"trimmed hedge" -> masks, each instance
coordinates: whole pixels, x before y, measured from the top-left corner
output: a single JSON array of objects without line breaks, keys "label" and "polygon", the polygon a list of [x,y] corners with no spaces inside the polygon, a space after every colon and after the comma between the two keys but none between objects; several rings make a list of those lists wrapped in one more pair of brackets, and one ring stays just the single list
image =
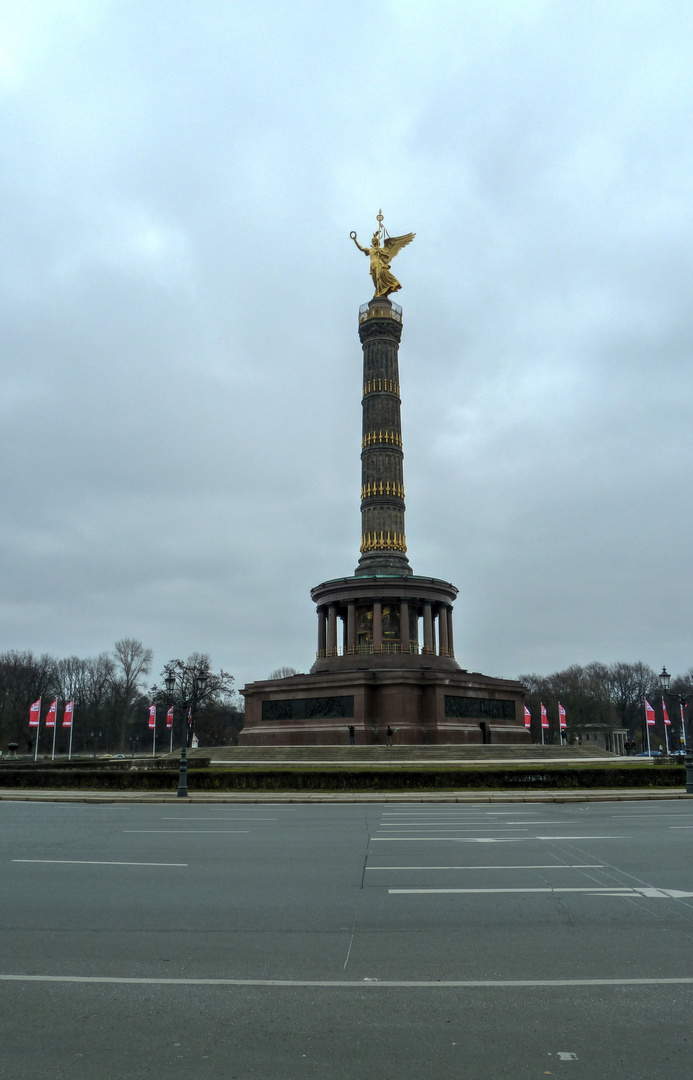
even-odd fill
[{"label": "trimmed hedge", "polygon": [[[209,768],[187,770],[190,791],[263,791],[274,792],[315,791],[336,792],[470,790],[571,790],[603,788],[677,788],[686,786],[684,766],[665,765],[656,768],[632,765],[529,767],[520,765],[507,767],[405,767],[395,770],[364,766],[360,768],[301,767]],[[178,782],[178,770],[168,768],[114,770],[76,767],[70,770],[36,767],[29,768],[3,768],[0,772],[0,788],[104,790],[175,792]]]},{"label": "trimmed hedge", "polygon": [[[42,758],[37,762],[25,758],[17,760],[7,759],[0,760],[0,776],[4,770],[19,771],[52,770],[69,771],[115,771],[119,772],[134,770],[142,771],[178,769],[178,758],[173,761],[171,757],[142,757],[138,758],[126,757],[105,759],[88,757],[80,758],[76,756],[71,760],[62,758],[51,761]],[[202,768],[210,766],[211,758],[196,756],[192,762],[188,757],[188,767]]]}]

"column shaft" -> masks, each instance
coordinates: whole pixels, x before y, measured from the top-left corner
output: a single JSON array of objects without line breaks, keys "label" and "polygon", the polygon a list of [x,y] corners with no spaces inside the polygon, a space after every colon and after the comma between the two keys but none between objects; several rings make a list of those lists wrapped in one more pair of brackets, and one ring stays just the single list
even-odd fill
[{"label": "column shaft", "polygon": [[350,655],[354,653],[356,644],[356,629],[355,606],[355,602],[351,601],[347,603],[347,651]]},{"label": "column shaft", "polygon": [[441,656],[448,656],[448,627],[447,608],[445,605],[441,605],[438,610],[439,635],[439,652]]},{"label": "column shaft", "polygon": [[401,651],[404,654],[409,654],[410,649],[409,626],[409,612],[408,601],[404,599],[400,601],[400,629]]},{"label": "column shaft", "polygon": [[337,625],[336,610],[335,606],[331,604],[328,608],[328,622],[327,645],[327,652],[328,656],[332,656],[337,655]]},{"label": "column shaft", "polygon": [[432,608],[431,602],[425,602],[423,606],[424,642],[423,652],[430,654],[434,652],[433,643]]},{"label": "column shaft", "polygon": [[362,520],[361,557],[355,573],[360,576],[373,573],[412,574],[406,554],[404,489],[398,351],[402,329],[401,310],[389,301],[379,298],[370,302],[359,324],[359,335],[363,349],[362,450],[361,516]]},{"label": "column shaft", "polygon": [[374,601],[373,606],[373,647],[374,653],[381,653],[383,641],[382,630],[382,601]]}]

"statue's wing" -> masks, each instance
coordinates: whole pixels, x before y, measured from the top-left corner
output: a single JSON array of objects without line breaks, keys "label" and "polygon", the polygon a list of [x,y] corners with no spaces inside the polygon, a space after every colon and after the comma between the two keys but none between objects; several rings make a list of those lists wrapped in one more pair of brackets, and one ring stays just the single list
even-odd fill
[{"label": "statue's wing", "polygon": [[416,233],[409,233],[404,235],[396,237],[387,237],[383,243],[383,248],[391,259],[397,255],[401,249],[410,243],[415,237]]}]

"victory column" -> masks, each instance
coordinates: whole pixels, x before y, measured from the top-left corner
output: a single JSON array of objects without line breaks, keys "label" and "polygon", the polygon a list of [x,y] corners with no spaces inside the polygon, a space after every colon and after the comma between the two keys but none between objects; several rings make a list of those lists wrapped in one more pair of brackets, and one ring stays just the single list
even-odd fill
[{"label": "victory column", "polygon": [[355,231],[349,237],[369,259],[374,295],[359,311],[359,337],[363,348],[361,519],[360,559],[353,576],[326,581],[311,590],[318,617],[317,657],[309,674],[253,683],[243,689],[246,700],[246,725],[239,737],[241,744],[322,744],[346,742],[348,726],[355,729],[357,743],[384,742],[387,728],[394,727],[398,743],[527,742],[522,713],[523,687],[516,681],[491,678],[461,669],[454,657],[452,607],[458,589],[442,580],[414,575],[407,557],[398,351],[402,332],[402,309],[388,298],[402,286],[390,269],[393,258],[416,237],[414,232],[392,237],[384,230],[382,210],[369,247],[360,245]]}]

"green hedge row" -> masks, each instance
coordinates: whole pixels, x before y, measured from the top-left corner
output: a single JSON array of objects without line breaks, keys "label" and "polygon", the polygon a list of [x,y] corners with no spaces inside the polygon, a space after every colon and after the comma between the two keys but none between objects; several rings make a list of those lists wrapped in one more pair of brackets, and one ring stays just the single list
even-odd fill
[{"label": "green hedge row", "polygon": [[[71,772],[78,771],[122,771],[131,769],[144,770],[170,770],[178,767],[178,758],[173,763],[170,757],[144,758],[134,759],[130,757],[106,759],[90,758],[81,759],[77,757],[71,760],[64,758],[53,761],[39,759],[36,763],[32,760],[14,760],[6,758],[0,761],[0,775],[5,770],[16,771],[55,770]],[[211,758],[196,757],[189,767],[202,768],[210,766]]]},{"label": "green hedge row", "polygon": [[[189,791],[323,791],[327,792],[356,791],[506,790],[620,788],[676,788],[685,786],[685,770],[683,766],[640,767],[626,766],[581,766],[543,768],[518,766],[489,768],[459,767],[402,768],[395,770],[364,767],[357,769],[315,767],[275,768],[209,768],[188,770]],[[0,788],[154,791],[176,791],[179,771],[172,769],[140,770],[121,770],[85,768],[57,769],[37,767],[30,769],[1,769]]]}]

